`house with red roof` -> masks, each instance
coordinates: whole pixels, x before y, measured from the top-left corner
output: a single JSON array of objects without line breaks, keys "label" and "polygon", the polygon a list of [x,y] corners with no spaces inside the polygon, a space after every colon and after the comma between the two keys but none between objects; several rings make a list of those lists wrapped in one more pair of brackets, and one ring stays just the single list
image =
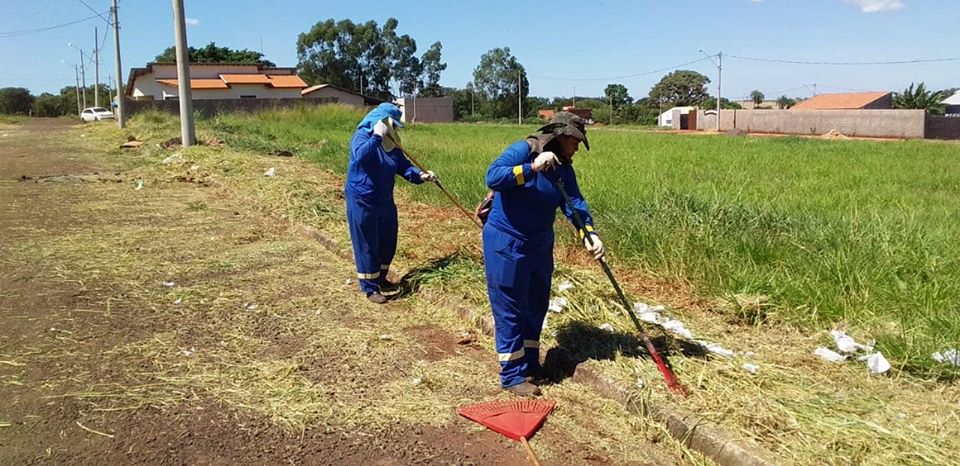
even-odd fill
[{"label": "house with red roof", "polygon": [[859,93],[841,93],[819,94],[809,99],[803,101],[790,108],[791,111],[814,110],[862,110],[891,109],[893,106],[893,96],[892,92],[861,92]]},{"label": "house with red roof", "polygon": [[[254,99],[301,98],[301,91],[309,86],[297,75],[295,68],[267,67],[255,64],[205,63],[191,63],[190,68],[190,83],[193,100],[228,99]],[[146,67],[131,69],[125,92],[128,98],[135,100],[170,100],[178,98],[178,76],[176,63],[149,63]]]}]

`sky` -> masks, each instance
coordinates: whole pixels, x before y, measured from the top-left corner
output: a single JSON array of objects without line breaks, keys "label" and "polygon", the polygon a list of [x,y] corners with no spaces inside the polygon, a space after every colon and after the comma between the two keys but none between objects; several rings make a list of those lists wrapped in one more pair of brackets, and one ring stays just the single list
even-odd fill
[{"label": "sky", "polygon": [[[723,53],[722,95],[739,101],[756,88],[772,99],[782,95],[799,98],[826,92],[901,90],[913,82],[925,81],[929,89],[960,87],[960,60],[927,63],[847,66],[778,63],[736,57],[815,62],[868,62],[960,58],[960,0],[687,0],[501,1],[408,1],[185,0],[188,44],[200,47],[214,40],[219,46],[260,51],[279,66],[297,66],[296,39],[317,22],[332,18],[382,22],[391,17],[399,19],[399,32],[417,40],[419,55],[437,40],[443,43],[443,61],[449,64],[440,81],[445,86],[462,87],[469,82],[483,52],[506,45],[528,71],[531,96],[601,96],[607,83],[625,84],[633,98],[643,97],[671,67],[697,61],[682,67],[703,73],[711,79],[710,93],[715,96],[718,68],[703,54]],[[115,76],[113,37],[105,20],[94,15],[109,12],[111,0],[1,0],[3,13],[0,23],[0,87],[25,87],[36,93],[58,91],[74,82],[73,64],[79,62],[79,53],[69,42],[89,52],[94,48],[94,27],[104,39],[100,69],[101,80]],[[123,0],[119,1],[123,74],[125,81],[131,67],[142,67],[173,43],[172,3],[159,0]],[[65,27],[30,33],[23,32],[90,18]],[[87,83],[94,81],[93,65],[87,62]]]}]

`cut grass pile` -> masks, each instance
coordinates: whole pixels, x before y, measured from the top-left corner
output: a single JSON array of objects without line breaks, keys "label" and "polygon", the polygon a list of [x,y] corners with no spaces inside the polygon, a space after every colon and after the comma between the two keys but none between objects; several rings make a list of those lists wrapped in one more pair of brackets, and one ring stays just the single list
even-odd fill
[{"label": "cut grass pile", "polygon": [[[771,304],[761,314],[746,316],[755,321],[785,321],[816,330],[843,323],[868,339],[877,339],[881,351],[902,370],[929,377],[953,377],[956,371],[932,360],[931,353],[960,345],[960,241],[960,149],[954,145],[924,142],[832,141],[796,138],[696,137],[600,129],[590,132],[593,151],[580,151],[576,164],[581,185],[613,256],[620,262],[675,281],[692,283],[699,294],[734,301],[734,295],[768,295]],[[350,134],[361,113],[334,106],[212,118],[207,127],[224,134],[229,143],[259,151],[285,148],[341,174],[346,166]],[[444,179],[443,183],[466,205],[473,206],[484,194],[483,176],[486,166],[507,144],[533,131],[534,127],[438,124],[413,126],[404,131],[405,146]],[[436,190],[412,188],[399,184],[412,198],[444,206],[447,201]]]}]

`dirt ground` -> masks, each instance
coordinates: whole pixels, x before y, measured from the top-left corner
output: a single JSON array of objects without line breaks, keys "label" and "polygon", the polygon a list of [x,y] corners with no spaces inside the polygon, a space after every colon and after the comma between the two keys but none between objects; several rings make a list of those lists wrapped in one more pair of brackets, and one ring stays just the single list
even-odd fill
[{"label": "dirt ground", "polygon": [[[292,230],[291,226],[220,190],[188,178],[143,181],[132,159],[89,155],[69,140],[81,133],[62,120],[33,120],[20,126],[0,126],[0,399],[0,463],[5,464],[526,464],[524,453],[517,444],[455,416],[453,406],[498,397],[493,354],[478,344],[463,345],[454,325],[430,314],[420,318],[404,301],[377,308],[361,297],[350,280],[353,265]],[[561,410],[532,443],[549,459],[566,464],[663,464],[678,458],[645,438],[613,440],[618,448],[599,448],[575,436],[566,426],[578,423],[578,407]],[[640,461],[621,450],[644,450]]]}]

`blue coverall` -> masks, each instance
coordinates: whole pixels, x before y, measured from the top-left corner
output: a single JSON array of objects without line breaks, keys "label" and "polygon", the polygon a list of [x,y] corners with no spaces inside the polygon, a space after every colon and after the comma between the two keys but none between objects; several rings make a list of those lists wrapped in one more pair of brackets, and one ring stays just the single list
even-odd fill
[{"label": "blue coverall", "polygon": [[379,291],[384,281],[396,251],[398,228],[397,210],[393,198],[394,176],[399,175],[411,183],[422,184],[421,171],[411,165],[398,148],[388,152],[383,149],[381,137],[372,133],[372,125],[360,124],[351,141],[350,159],[347,172],[345,191],[347,220],[353,248],[360,290],[368,294]]},{"label": "blue coverall", "polygon": [[500,376],[501,386],[505,388],[524,382],[524,377],[529,373],[540,369],[539,352],[541,330],[548,307],[553,269],[554,224],[557,206],[572,221],[572,213],[551,180],[559,176],[575,208],[586,224],[587,233],[593,231],[591,215],[579,189],[572,165],[564,164],[551,171],[534,172],[530,166],[536,156],[525,139],[510,145],[489,167],[486,174],[486,185],[496,192],[492,208],[483,230],[483,251],[488,293],[495,322],[495,341],[501,368]]}]

